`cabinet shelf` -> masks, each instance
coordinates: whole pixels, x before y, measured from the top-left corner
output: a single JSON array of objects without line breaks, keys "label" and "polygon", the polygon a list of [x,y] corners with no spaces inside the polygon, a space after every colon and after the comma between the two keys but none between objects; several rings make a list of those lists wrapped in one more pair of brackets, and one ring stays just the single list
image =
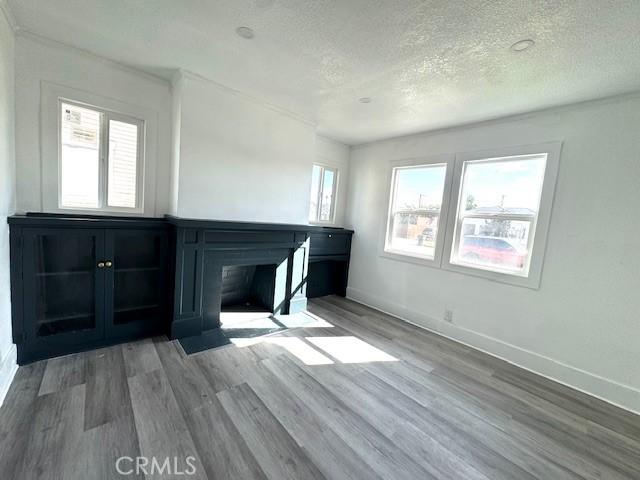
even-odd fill
[{"label": "cabinet shelf", "polygon": [[115,271],[117,273],[144,272],[157,272],[159,269],[159,267],[134,267],[130,268],[116,268]]},{"label": "cabinet shelf", "polygon": [[70,315],[63,315],[41,319],[38,319],[37,322],[38,325],[45,325],[58,322],[78,319],[85,318],[94,317],[94,312],[89,312],[85,313],[82,313]]},{"label": "cabinet shelf", "polygon": [[82,275],[86,275],[93,274],[95,270],[90,270],[67,271],[51,272],[37,272],[36,275],[38,277],[52,277],[59,276]]},{"label": "cabinet shelf", "polygon": [[151,309],[155,308],[159,308],[161,306],[158,304],[147,304],[149,305],[144,305],[128,307],[118,308],[114,309],[115,314],[116,313],[120,313],[133,311]]}]

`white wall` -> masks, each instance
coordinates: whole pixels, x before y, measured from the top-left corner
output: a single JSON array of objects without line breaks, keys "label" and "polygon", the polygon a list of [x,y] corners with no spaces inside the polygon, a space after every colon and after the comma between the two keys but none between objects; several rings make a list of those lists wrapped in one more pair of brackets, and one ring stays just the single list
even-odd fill
[{"label": "white wall", "polygon": [[347,194],[349,179],[349,167],[350,147],[334,140],[324,137],[318,135],[316,139],[316,163],[334,167],[338,169],[338,185],[336,198],[335,215],[335,226],[343,226],[347,207]]},{"label": "white wall", "polygon": [[241,94],[190,74],[185,74],[182,80],[180,131],[179,175],[177,198],[177,215],[182,217],[213,219],[307,224],[308,220],[309,198],[312,164],[315,157],[315,127]]},{"label": "white wall", "polygon": [[43,211],[42,182],[57,182],[53,178],[42,178],[41,137],[41,96],[43,81],[83,91],[98,96],[157,112],[158,132],[156,136],[155,155],[147,156],[145,168],[155,178],[144,197],[154,199],[145,210],[145,216],[161,216],[169,211],[169,194],[171,143],[171,94],[169,82],[134,70],[70,47],[34,37],[23,33],[16,37],[16,146],[17,174],[17,208],[18,212],[33,211]]},{"label": "white wall", "polygon": [[172,80],[171,91],[172,96],[171,113],[171,148],[169,204],[168,213],[174,216],[178,215],[179,174],[180,151],[182,104],[183,80],[183,75],[177,71]]},{"label": "white wall", "polygon": [[[640,96],[636,95],[583,104],[469,126],[381,141],[352,148],[347,223],[355,229],[348,292],[350,297],[389,312],[636,411],[640,411],[640,194]],[[559,140],[564,141],[540,290],[536,290],[497,283],[475,277],[379,257],[380,232],[385,219],[386,183],[390,160],[421,156],[489,149]],[[454,310],[453,325],[441,321],[445,309]]]},{"label": "white wall", "polygon": [[15,56],[14,45],[14,34],[3,13],[0,6],[0,406],[16,370],[16,351],[11,339],[11,315],[10,292],[9,257],[9,232],[6,218],[14,212],[15,204],[15,181],[14,128],[15,124],[14,61]]}]

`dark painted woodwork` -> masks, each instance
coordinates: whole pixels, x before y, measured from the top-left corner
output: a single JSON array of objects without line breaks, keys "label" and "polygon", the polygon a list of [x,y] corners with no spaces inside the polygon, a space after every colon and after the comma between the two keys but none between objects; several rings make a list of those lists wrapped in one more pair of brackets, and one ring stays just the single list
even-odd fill
[{"label": "dark painted woodwork", "polygon": [[168,221],[175,227],[176,249],[174,315],[170,331],[171,338],[185,339],[198,336],[182,342],[187,351],[190,344],[200,344],[208,338],[217,338],[217,334],[212,331],[220,328],[220,311],[228,292],[223,290],[223,272],[236,271],[250,271],[259,278],[252,287],[254,296],[259,297],[264,307],[275,313],[286,314],[306,308],[306,279],[308,256],[308,234],[304,226],[191,220],[168,217]]},{"label": "dark painted woodwork", "polygon": [[353,232],[348,230],[327,230],[310,232],[310,254],[308,274],[307,297],[313,298],[330,295],[346,296],[346,291],[348,279],[348,272],[350,259],[351,241]]},{"label": "dark painted woodwork", "polygon": [[[169,216],[162,218],[143,218],[29,213],[10,217],[13,338],[18,347],[18,361],[22,364],[38,359],[89,349],[164,332],[172,338],[185,339],[202,349],[219,328],[224,268],[253,268],[256,282],[252,294],[265,307],[277,314],[290,314],[306,309],[307,297],[331,294],[346,295],[346,289],[352,231],[339,228],[303,225],[183,219]],[[112,261],[112,267],[99,268],[98,263]]]},{"label": "dark painted woodwork", "polygon": [[[307,286],[311,281],[310,263],[329,261],[340,266],[333,269],[333,275],[326,275],[319,270],[320,274],[314,284],[329,280],[337,283],[315,290],[330,293],[345,294],[352,231],[337,228],[281,224],[196,220],[167,217],[168,221],[175,227],[176,249],[174,315],[170,331],[171,338],[179,338],[186,351],[200,351],[210,345],[218,345],[221,337],[219,332],[221,307],[224,302],[223,283],[223,270],[253,268],[261,277],[261,298],[269,310],[280,315],[306,310]],[[275,272],[265,266],[275,265]]]},{"label": "dark painted woodwork", "polygon": [[19,365],[43,358],[80,351],[160,333],[166,330],[170,305],[170,226],[161,219],[135,219],[115,217],[91,217],[28,214],[10,217],[13,340],[17,345]]}]

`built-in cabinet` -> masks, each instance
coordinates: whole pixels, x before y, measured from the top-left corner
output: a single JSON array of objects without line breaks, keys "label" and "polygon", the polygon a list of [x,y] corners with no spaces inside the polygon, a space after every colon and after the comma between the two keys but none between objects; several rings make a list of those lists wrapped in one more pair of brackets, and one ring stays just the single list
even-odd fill
[{"label": "built-in cabinet", "polygon": [[315,231],[310,234],[310,250],[307,289],[307,297],[312,298],[330,295],[346,296],[351,245],[353,231],[341,229],[331,229],[327,228],[319,231]]},{"label": "built-in cabinet", "polygon": [[169,228],[163,221],[143,220],[70,219],[53,216],[15,216],[11,220],[13,337],[18,347],[18,362],[22,364],[38,359],[133,339],[164,331],[167,326],[169,298]]},{"label": "built-in cabinet", "polygon": [[[27,214],[10,216],[12,321],[13,339],[17,346],[19,364],[159,334],[179,339],[187,353],[209,348],[221,328],[220,313],[230,303],[246,303],[249,297],[279,316],[305,310],[307,298],[332,294],[345,295],[346,291],[352,231],[338,228],[313,226],[181,219],[107,217],[46,214]],[[241,290],[229,295],[228,288],[235,288],[232,275],[250,278],[250,295]]]}]

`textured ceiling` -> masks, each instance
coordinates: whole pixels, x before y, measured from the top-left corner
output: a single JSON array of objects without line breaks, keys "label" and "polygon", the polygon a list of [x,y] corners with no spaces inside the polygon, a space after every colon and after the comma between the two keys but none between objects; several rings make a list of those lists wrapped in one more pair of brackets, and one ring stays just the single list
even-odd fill
[{"label": "textured ceiling", "polygon": [[[168,77],[180,67],[257,97],[317,123],[319,132],[350,144],[481,120],[640,89],[640,0],[222,0],[8,0],[19,28]],[[516,54],[508,46],[526,37],[536,41],[534,48]],[[246,25],[256,31],[254,40],[244,40],[235,34],[236,27]],[[372,97],[370,104],[358,103],[358,97]]]}]

